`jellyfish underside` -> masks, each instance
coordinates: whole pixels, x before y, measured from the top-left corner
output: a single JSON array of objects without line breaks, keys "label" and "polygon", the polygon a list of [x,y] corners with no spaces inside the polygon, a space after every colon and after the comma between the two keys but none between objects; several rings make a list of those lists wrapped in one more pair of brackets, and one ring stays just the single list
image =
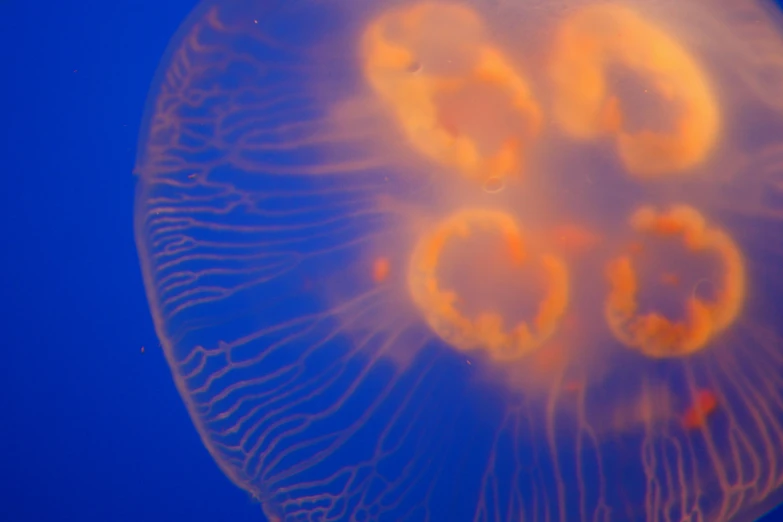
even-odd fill
[{"label": "jellyfish underside", "polygon": [[783,500],[783,329],[778,323],[783,253],[783,101],[783,28],[778,14],[753,1],[568,2],[568,8],[537,6],[521,1],[504,4],[449,2],[267,4],[245,0],[226,5],[207,2],[192,14],[163,65],[150,100],[138,161],[137,240],[152,313],[177,386],[205,443],[224,473],[258,499],[268,520],[513,521],[751,521]]}]

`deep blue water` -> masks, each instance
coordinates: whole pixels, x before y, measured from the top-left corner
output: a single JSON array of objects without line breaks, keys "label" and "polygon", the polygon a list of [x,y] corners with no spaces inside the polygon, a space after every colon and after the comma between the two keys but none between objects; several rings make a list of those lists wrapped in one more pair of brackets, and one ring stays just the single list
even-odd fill
[{"label": "deep blue water", "polygon": [[[149,84],[169,39],[195,3],[181,0],[83,0],[76,2],[0,0],[0,67],[2,174],[7,184],[0,195],[3,229],[0,262],[3,334],[0,367],[0,521],[262,521],[261,509],[222,475],[199,440],[176,391],[154,333],[141,280],[132,229],[134,179],[132,174],[137,136]],[[764,520],[783,520],[783,509]]]}]

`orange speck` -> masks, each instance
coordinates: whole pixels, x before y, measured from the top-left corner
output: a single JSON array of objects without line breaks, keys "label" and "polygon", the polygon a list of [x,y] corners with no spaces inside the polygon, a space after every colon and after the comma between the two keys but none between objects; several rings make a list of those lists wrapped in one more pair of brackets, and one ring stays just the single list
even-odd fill
[{"label": "orange speck", "polygon": [[373,281],[377,283],[383,282],[388,276],[390,272],[390,263],[388,259],[384,257],[379,257],[374,261],[372,273]]},{"label": "orange speck", "polygon": [[575,225],[564,225],[557,227],[554,231],[555,241],[560,248],[575,253],[582,253],[594,246],[599,242],[599,237],[595,234],[586,228]]},{"label": "orange speck", "polygon": [[661,216],[655,224],[654,230],[660,235],[666,236],[667,235],[674,235],[680,233],[684,228],[683,224],[680,220],[667,216]]},{"label": "orange speck", "polygon": [[706,418],[716,410],[718,405],[717,396],[710,390],[703,389],[698,391],[694,402],[685,412],[683,418],[683,424],[685,428],[689,430],[703,427],[706,421]]},{"label": "orange speck", "polygon": [[631,255],[640,255],[644,250],[644,245],[640,242],[633,242],[629,245],[628,250]]},{"label": "orange speck", "polygon": [[661,276],[661,282],[668,286],[676,287],[680,285],[680,280],[677,274],[671,273],[666,273]]},{"label": "orange speck", "polygon": [[145,352],[145,348],[143,345],[140,350],[141,353],[144,353]]},{"label": "orange speck", "polygon": [[568,356],[565,347],[559,343],[553,345],[545,346],[535,355],[534,362],[537,371],[543,373],[554,373],[563,369],[568,364]]}]

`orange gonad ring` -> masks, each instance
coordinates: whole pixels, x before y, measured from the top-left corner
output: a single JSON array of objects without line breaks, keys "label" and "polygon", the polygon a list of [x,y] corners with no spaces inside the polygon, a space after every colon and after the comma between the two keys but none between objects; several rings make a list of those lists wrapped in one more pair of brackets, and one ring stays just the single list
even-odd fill
[{"label": "orange gonad ring", "polygon": [[[527,355],[538,347],[555,332],[568,304],[569,294],[568,268],[560,258],[550,254],[533,255],[527,250],[521,229],[511,215],[500,211],[480,209],[465,209],[457,212],[438,224],[418,242],[411,259],[408,280],[410,294],[433,331],[452,346],[463,351],[485,349],[494,360],[513,360]],[[439,261],[446,245],[457,239],[466,239],[476,232],[499,232],[505,243],[509,258],[514,265],[521,268],[538,262],[545,275],[545,295],[539,303],[536,314],[530,322],[520,321],[508,330],[504,328],[504,318],[497,311],[483,311],[474,318],[467,317],[458,309],[459,295],[455,290],[442,288],[438,278]]]},{"label": "orange gonad ring", "polygon": [[745,273],[741,253],[731,238],[721,230],[710,226],[699,212],[689,206],[676,206],[665,212],[657,212],[653,207],[643,207],[632,216],[631,225],[634,230],[642,234],[663,237],[679,237],[687,250],[694,253],[714,253],[720,258],[723,270],[715,297],[709,301],[691,294],[686,303],[685,320],[673,321],[656,312],[639,314],[637,296],[639,292],[638,278],[630,255],[619,256],[608,263],[606,272],[610,285],[610,290],[605,306],[605,313],[608,324],[616,338],[627,346],[638,350],[648,356],[658,358],[684,356],[702,349],[714,335],[729,326],[739,314],[745,291]]}]

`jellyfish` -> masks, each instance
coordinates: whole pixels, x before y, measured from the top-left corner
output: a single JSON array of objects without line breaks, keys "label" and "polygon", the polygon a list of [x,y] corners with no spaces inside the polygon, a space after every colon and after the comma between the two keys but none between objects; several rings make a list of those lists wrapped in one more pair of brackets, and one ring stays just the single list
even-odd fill
[{"label": "jellyfish", "polygon": [[269,521],[516,522],[748,522],[783,503],[783,30],[782,9],[760,0],[465,0],[335,1],[205,0],[194,10],[173,39],[153,82],[139,140],[134,230],[151,313],[177,389],[205,446],[227,478],[252,495]]}]

